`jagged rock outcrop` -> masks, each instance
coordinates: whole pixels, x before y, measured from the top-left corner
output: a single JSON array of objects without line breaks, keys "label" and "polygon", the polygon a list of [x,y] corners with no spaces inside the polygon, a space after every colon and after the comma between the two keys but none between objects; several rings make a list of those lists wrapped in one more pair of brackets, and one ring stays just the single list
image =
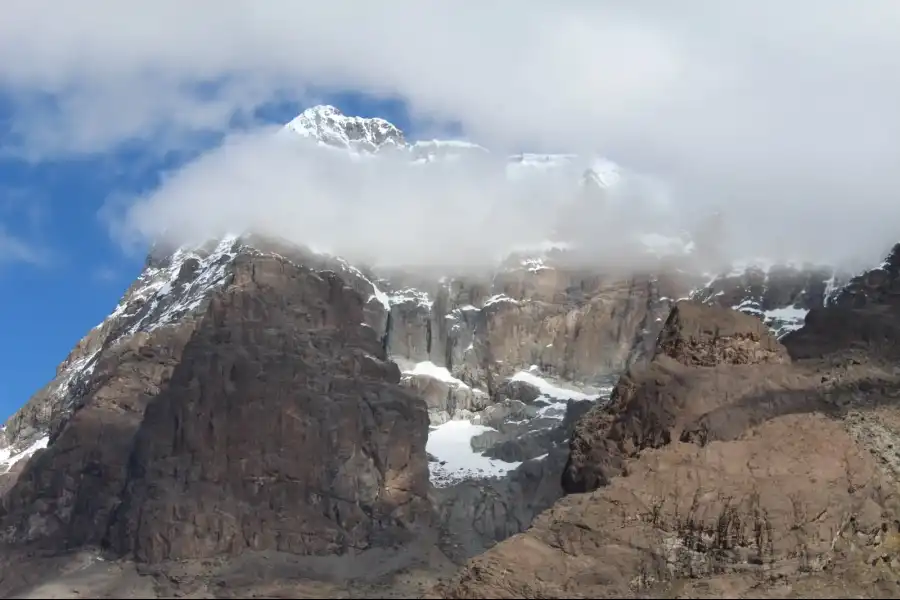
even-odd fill
[{"label": "jagged rock outcrop", "polygon": [[[627,459],[635,457],[642,450],[666,445],[684,436],[695,420],[729,402],[730,398],[719,391],[721,385],[736,387],[741,380],[752,386],[754,378],[747,369],[727,367],[751,367],[755,365],[781,365],[790,361],[787,351],[757,318],[732,310],[683,302],[674,307],[658,339],[654,361],[632,368],[621,377],[608,403],[594,407],[577,424],[570,443],[570,454],[563,476],[563,486],[568,493],[590,492],[621,474]],[[773,371],[767,375],[781,379],[781,371]]]},{"label": "jagged rock outcrop", "polygon": [[759,320],[740,312],[716,307],[708,308],[685,302],[677,305],[673,308],[657,340],[656,355],[665,355],[686,366],[748,365],[789,362],[789,357],[785,348],[778,343],[768,328]]},{"label": "jagged rock outcrop", "polygon": [[471,387],[459,381],[454,381],[448,378],[440,378],[424,373],[412,373],[403,376],[402,385],[418,396],[425,400],[432,423],[437,424],[444,423],[453,417],[481,411],[487,408],[491,401],[489,396],[483,391]]},{"label": "jagged rock outcrop", "polygon": [[848,308],[861,308],[873,305],[883,305],[894,306],[900,303],[900,243],[894,245],[883,262],[877,268],[869,270],[858,276],[851,279],[848,284],[839,290],[835,295],[832,303],[837,306]]},{"label": "jagged rock outcrop", "polygon": [[[888,338],[900,332],[889,278],[866,274],[851,282],[850,289],[867,288],[866,302],[854,301],[855,308],[829,306],[811,311],[805,327],[784,337],[782,346],[745,316],[736,313],[726,320],[721,308],[678,305],[672,312],[651,364],[631,369],[619,382],[608,405],[592,408],[576,425],[564,482],[570,494],[537,518],[533,526],[474,559],[453,578],[433,591],[438,598],[501,597],[720,597],[763,596],[828,597],[865,594],[889,597],[898,593],[894,572],[900,564],[893,542],[894,521],[900,516],[899,465],[892,449],[900,442],[900,376],[889,353]],[[829,340],[829,327],[839,319],[846,322]],[[873,338],[876,321],[885,334]],[[881,281],[869,289],[864,282]],[[824,341],[823,351],[811,350]]]}]

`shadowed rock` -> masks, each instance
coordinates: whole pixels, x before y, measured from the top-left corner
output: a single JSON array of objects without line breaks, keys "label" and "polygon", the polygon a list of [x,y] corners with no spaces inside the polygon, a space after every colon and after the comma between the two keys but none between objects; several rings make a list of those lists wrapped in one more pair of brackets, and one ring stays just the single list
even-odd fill
[{"label": "shadowed rock", "polygon": [[332,554],[406,542],[417,528],[428,526],[431,520],[425,447],[428,419],[424,401],[400,388],[397,365],[386,361],[380,341],[372,329],[362,325],[364,301],[335,274],[297,267],[275,257],[248,256],[237,259],[229,286],[215,294],[198,320],[157,332],[133,356],[114,363],[96,381],[82,408],[64,424],[54,444],[30,461],[4,500],[1,514],[4,542],[58,548],[101,543],[117,553],[146,561],[195,558],[267,549],[302,554]]}]

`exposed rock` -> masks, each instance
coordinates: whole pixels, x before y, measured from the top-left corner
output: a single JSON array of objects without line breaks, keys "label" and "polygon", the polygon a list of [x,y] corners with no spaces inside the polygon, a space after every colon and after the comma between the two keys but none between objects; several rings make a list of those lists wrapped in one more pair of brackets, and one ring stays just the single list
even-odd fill
[{"label": "exposed rock", "polygon": [[682,302],[673,308],[659,336],[657,344],[657,355],[666,355],[687,366],[702,366],[707,367],[729,364],[739,365],[743,364],[782,363],[790,360],[784,347],[779,344],[766,326],[759,320],[737,311]]},{"label": "exposed rock", "polygon": [[[792,590],[797,597],[804,597],[804,574],[815,573],[827,591],[819,597],[834,597],[840,586],[840,570],[853,569],[856,576],[872,584],[880,578],[866,563],[877,547],[880,529],[900,507],[894,485],[883,477],[876,462],[852,443],[839,423],[818,415],[794,415],[772,420],[733,442],[717,442],[704,447],[677,442],[664,449],[649,451],[629,464],[629,476],[616,478],[608,487],[590,494],[569,495],[539,517],[528,532],[513,537],[481,555],[437,591],[439,597],[460,598],[732,597],[781,595]],[[865,584],[855,583],[854,594],[871,593]],[[898,592],[892,578],[889,591]]]},{"label": "exposed rock", "polygon": [[[685,303],[664,320],[675,299],[686,296],[696,281],[688,275],[601,275],[557,258],[516,258],[490,281],[451,279],[423,291],[425,283],[406,289],[339,260],[269,239],[227,240],[190,252],[150,257],[146,270],[111,318],[93,330],[61,366],[58,377],[8,423],[2,445],[25,456],[35,444],[50,443],[0,476],[5,495],[2,512],[6,542],[41,546],[51,551],[102,544],[115,553],[150,561],[272,550],[303,554],[329,554],[393,544],[431,524],[427,496],[426,414],[435,425],[455,416],[492,427],[471,439],[472,452],[514,466],[505,477],[469,480],[431,493],[446,551],[459,561],[521,530],[562,494],[559,475],[567,459],[565,441],[584,446],[582,467],[567,470],[567,489],[591,489],[613,479],[642,450],[665,446],[677,438],[699,444],[732,438],[760,417],[751,410],[721,411],[712,373],[701,396],[710,401],[687,410],[669,384],[684,378],[690,364],[701,364],[727,378],[720,363],[787,362],[787,355],[758,320],[722,310],[711,325]],[[592,410],[575,431],[539,385],[508,378],[519,370],[596,385],[631,366],[609,407]],[[383,360],[389,355],[404,365],[429,362],[447,374],[401,373]],[[657,353],[647,372],[657,379],[640,382],[628,378]],[[646,397],[675,398],[658,404],[635,401],[629,384]],[[879,435],[866,421],[858,427],[860,437]],[[593,405],[582,400],[568,405],[586,411]],[[654,343],[665,324],[658,353]]]},{"label": "exposed rock", "polygon": [[495,392],[495,396],[498,401],[508,398],[520,401],[527,404],[532,403],[541,396],[540,389],[535,385],[525,381],[517,380],[510,380],[501,384]]},{"label": "exposed rock", "polygon": [[[721,309],[680,305],[673,310],[652,363],[632,369],[621,378],[608,405],[592,408],[575,427],[564,483],[569,494],[540,516],[528,531],[510,538],[468,563],[454,578],[434,590],[436,597],[456,598],[575,597],[828,597],[867,594],[889,597],[898,594],[890,530],[900,513],[899,466],[893,448],[900,443],[900,374],[890,359],[888,341],[896,335],[900,315],[890,307],[887,280],[866,295],[879,300],[853,310],[835,306],[811,312],[805,328],[784,338],[786,349],[742,315],[725,317]],[[827,323],[843,319],[849,321],[829,341]],[[874,333],[880,321],[883,336],[850,335],[853,326]],[[815,341],[827,342],[825,350],[814,354]]]},{"label": "exposed rock", "polygon": [[811,265],[776,264],[772,265],[751,263],[733,268],[714,278],[692,294],[692,299],[705,303],[738,310],[761,319],[779,338],[803,326],[805,316],[810,310],[822,307],[831,302],[835,295],[848,280],[849,276],[830,267]]},{"label": "exposed rock", "polygon": [[436,424],[443,423],[452,418],[461,418],[470,412],[483,410],[488,404],[489,400],[487,393],[470,387],[459,381],[455,382],[437,378],[427,374],[405,374],[402,380],[402,385],[419,397],[425,400],[429,413],[431,423]]},{"label": "exposed rock", "polygon": [[[576,426],[570,444],[570,456],[563,475],[563,486],[568,493],[588,492],[608,483],[624,469],[625,461],[636,456],[641,450],[663,446],[681,438],[688,423],[731,401],[737,395],[763,393],[775,381],[789,379],[778,366],[790,361],[785,349],[759,320],[739,312],[717,307],[681,302],[673,309],[659,337],[656,356],[649,365],[634,367],[621,377],[607,404],[593,407]],[[767,364],[775,366],[761,378],[759,371],[749,371],[743,367]]]},{"label": "exposed rock", "polygon": [[861,308],[872,305],[897,305],[900,301],[900,242],[893,247],[879,267],[869,270],[854,278],[836,294],[833,300],[833,305],[849,308]]},{"label": "exposed rock", "polygon": [[[444,550],[453,560],[462,561],[489,548],[510,536],[525,530],[536,516],[549,507],[562,496],[559,475],[565,463],[567,454],[565,442],[571,435],[574,424],[591,407],[591,403],[580,401],[568,401],[563,421],[552,428],[540,429],[535,433],[546,436],[543,445],[550,448],[548,452],[520,457],[524,462],[507,477],[498,479],[472,479],[455,486],[434,489],[433,493],[440,512]],[[517,436],[511,439],[521,443],[523,437]],[[502,446],[495,446],[493,451],[499,451]]]},{"label": "exposed rock", "polygon": [[428,413],[422,400],[400,389],[397,365],[385,361],[380,341],[372,330],[361,325],[364,302],[335,274],[296,267],[276,257],[239,256],[228,287],[214,295],[200,319],[156,330],[141,347],[121,346],[117,360],[103,360],[82,408],[65,422],[52,445],[31,459],[3,502],[1,514],[5,543],[33,542],[52,549],[102,543],[118,553],[149,561],[205,557],[248,550],[283,550],[298,554],[332,554],[407,541],[412,531],[431,522],[425,449]]}]

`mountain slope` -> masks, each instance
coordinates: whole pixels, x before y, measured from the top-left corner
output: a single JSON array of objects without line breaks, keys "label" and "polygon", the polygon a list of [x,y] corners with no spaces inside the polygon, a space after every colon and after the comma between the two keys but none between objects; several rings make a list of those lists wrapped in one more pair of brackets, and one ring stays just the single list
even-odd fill
[{"label": "mountain slope", "polygon": [[437,598],[520,597],[594,598],[599,597],[892,597],[897,594],[896,579],[900,472],[893,448],[900,438],[900,382],[895,364],[900,333],[900,306],[896,301],[898,251],[894,250],[882,266],[854,278],[824,306],[812,309],[805,325],[777,342],[754,318],[726,309],[681,303],[671,312],[651,363],[632,368],[619,381],[609,404],[594,406],[575,427],[566,477],[571,493],[539,517],[527,532],[503,542],[473,560],[452,579],[435,590]]},{"label": "mountain slope", "polygon": [[[582,415],[604,405],[620,373],[652,361],[658,336],[676,302],[688,298],[761,316],[780,337],[795,328],[860,287],[859,279],[844,288],[832,269],[808,266],[744,266],[717,274],[704,264],[702,236],[673,238],[649,232],[634,241],[649,258],[638,268],[613,268],[608,261],[590,262],[567,240],[513,252],[489,273],[447,273],[442,277],[373,270],[281,240],[249,234],[228,236],[204,244],[153,249],[144,270],[107,319],[87,334],[58,369],[57,376],[8,421],[0,436],[0,530],[11,561],[37,547],[57,557],[80,547],[95,562],[98,546],[107,558],[153,564],[172,559],[238,558],[268,551],[291,556],[364,556],[362,572],[385,574],[402,564],[444,569],[522,531],[563,495],[560,478]],[[303,113],[284,130],[336,151],[378,156],[383,152],[407,153],[412,164],[487,151],[466,143],[407,143],[400,131],[385,121],[347,117],[326,106]],[[629,174],[612,163],[569,156],[525,155],[508,159],[508,174],[568,168],[587,192],[571,206],[571,222],[577,222],[579,202],[594,202],[594,191],[620,184]],[[0,590],[27,588],[30,580],[0,581]],[[869,274],[869,288],[878,288],[878,276]]]}]

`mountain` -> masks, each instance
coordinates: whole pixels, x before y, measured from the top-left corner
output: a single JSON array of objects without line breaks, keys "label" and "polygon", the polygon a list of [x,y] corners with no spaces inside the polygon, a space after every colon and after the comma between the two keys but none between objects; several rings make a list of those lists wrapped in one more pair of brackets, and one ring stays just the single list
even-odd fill
[{"label": "mountain", "polygon": [[898,594],[896,573],[900,562],[900,502],[896,445],[900,437],[900,380],[896,365],[900,327],[898,244],[882,266],[852,279],[827,305],[810,311],[804,326],[777,341],[757,319],[737,311],[693,303],[679,303],[670,313],[651,362],[630,369],[620,378],[609,403],[594,405],[575,427],[563,480],[568,495],[542,514],[525,534],[510,538],[477,557],[429,596],[450,598],[743,597],[892,597]]},{"label": "mountain", "polygon": [[[763,260],[714,268],[709,258],[716,237],[715,228],[675,237],[642,231],[632,240],[648,258],[637,268],[590,261],[567,239],[512,251],[488,273],[447,273],[442,276],[374,270],[288,242],[247,233],[174,248],[156,247],[115,310],[76,345],[51,382],[28,400],[0,431],[0,541],[5,547],[0,593],[18,593],[47,584],[48,573],[61,573],[50,594],[86,585],[81,579],[126,582],[155,596],[173,593],[296,594],[292,576],[324,594],[418,594],[439,575],[530,527],[535,518],[573,490],[573,449],[591,455],[598,410],[621,411],[633,405],[622,399],[628,376],[659,362],[661,333],[682,334],[672,322],[686,304],[708,307],[711,315],[747,313],[741,324],[755,341],[772,333],[792,349],[804,345],[800,334],[849,304],[882,303],[889,297],[895,259],[857,278],[815,265],[768,264]],[[283,132],[322,146],[322,151],[350,152],[376,161],[381,153],[407,153],[411,165],[488,152],[465,142],[407,142],[401,131],[385,120],[347,117],[332,107],[314,107],[288,124]],[[524,155],[502,158],[511,177],[560,170],[581,190],[563,224],[577,221],[579,202],[595,202],[597,192],[623,184],[631,174],[606,160],[565,155]],[[672,440],[652,409],[636,406],[625,439]],[[678,399],[666,415],[682,410]]]}]

